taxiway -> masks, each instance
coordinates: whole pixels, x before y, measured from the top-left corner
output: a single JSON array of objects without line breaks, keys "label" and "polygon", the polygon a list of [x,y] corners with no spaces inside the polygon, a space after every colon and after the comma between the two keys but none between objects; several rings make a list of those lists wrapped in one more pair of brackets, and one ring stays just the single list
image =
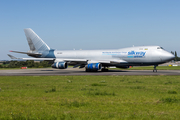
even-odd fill
[{"label": "taxiway", "polygon": [[124,70],[112,69],[107,72],[100,72],[102,71],[96,72],[85,72],[85,70],[83,69],[76,69],[72,68],[64,69],[58,69],[46,68],[42,68],[40,69],[18,69],[4,70],[0,70],[0,76],[43,76],[60,75],[65,75],[63,76],[72,75],[180,75],[180,70],[158,70],[158,72],[157,73],[153,73],[152,70]]}]

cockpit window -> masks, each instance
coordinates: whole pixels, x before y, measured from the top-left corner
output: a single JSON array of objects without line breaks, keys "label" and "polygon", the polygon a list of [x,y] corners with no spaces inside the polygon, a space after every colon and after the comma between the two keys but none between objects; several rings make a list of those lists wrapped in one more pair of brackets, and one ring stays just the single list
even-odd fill
[{"label": "cockpit window", "polygon": [[157,47],[157,49],[163,49],[163,47]]}]

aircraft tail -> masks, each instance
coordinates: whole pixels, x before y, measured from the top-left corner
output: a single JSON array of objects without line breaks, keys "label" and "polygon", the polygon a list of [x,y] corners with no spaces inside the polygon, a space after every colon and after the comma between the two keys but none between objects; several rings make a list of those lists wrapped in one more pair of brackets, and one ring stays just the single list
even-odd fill
[{"label": "aircraft tail", "polygon": [[50,47],[36,34],[31,28],[28,28],[24,29],[24,30],[29,46],[31,51],[43,51],[50,50]]}]

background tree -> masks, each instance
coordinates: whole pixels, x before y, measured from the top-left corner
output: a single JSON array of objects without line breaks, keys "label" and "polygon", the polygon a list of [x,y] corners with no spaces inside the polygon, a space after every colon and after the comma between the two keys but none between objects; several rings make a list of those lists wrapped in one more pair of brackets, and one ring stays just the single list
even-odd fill
[{"label": "background tree", "polygon": [[17,61],[11,61],[8,66],[10,68],[14,68],[19,67],[17,65]]},{"label": "background tree", "polygon": [[177,53],[176,50],[174,56],[175,54],[175,61],[179,60],[178,59]]},{"label": "background tree", "polygon": [[174,56],[174,52],[172,51],[171,52]]},{"label": "background tree", "polygon": [[171,53],[175,56],[174,61],[180,61],[180,57],[177,56],[177,52],[175,51],[176,52],[171,51]]},{"label": "background tree", "polygon": [[47,61],[35,62],[32,60],[28,60],[26,61],[11,61],[8,65],[9,68],[18,68],[22,67],[35,68],[39,68],[50,67],[51,65],[52,64]]},{"label": "background tree", "polygon": [[34,67],[34,61],[32,60],[27,60],[26,63],[27,63],[27,67],[31,68]]}]

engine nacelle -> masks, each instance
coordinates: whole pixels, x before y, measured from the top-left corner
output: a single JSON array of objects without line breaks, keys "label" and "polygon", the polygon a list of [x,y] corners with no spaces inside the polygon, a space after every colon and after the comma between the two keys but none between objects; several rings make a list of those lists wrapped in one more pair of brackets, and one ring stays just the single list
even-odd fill
[{"label": "engine nacelle", "polygon": [[52,64],[51,67],[53,68],[62,69],[66,69],[68,66],[66,62],[56,62]]},{"label": "engine nacelle", "polygon": [[101,70],[102,66],[100,63],[91,63],[87,65],[86,64],[86,69],[87,73],[89,71],[96,71]]}]

